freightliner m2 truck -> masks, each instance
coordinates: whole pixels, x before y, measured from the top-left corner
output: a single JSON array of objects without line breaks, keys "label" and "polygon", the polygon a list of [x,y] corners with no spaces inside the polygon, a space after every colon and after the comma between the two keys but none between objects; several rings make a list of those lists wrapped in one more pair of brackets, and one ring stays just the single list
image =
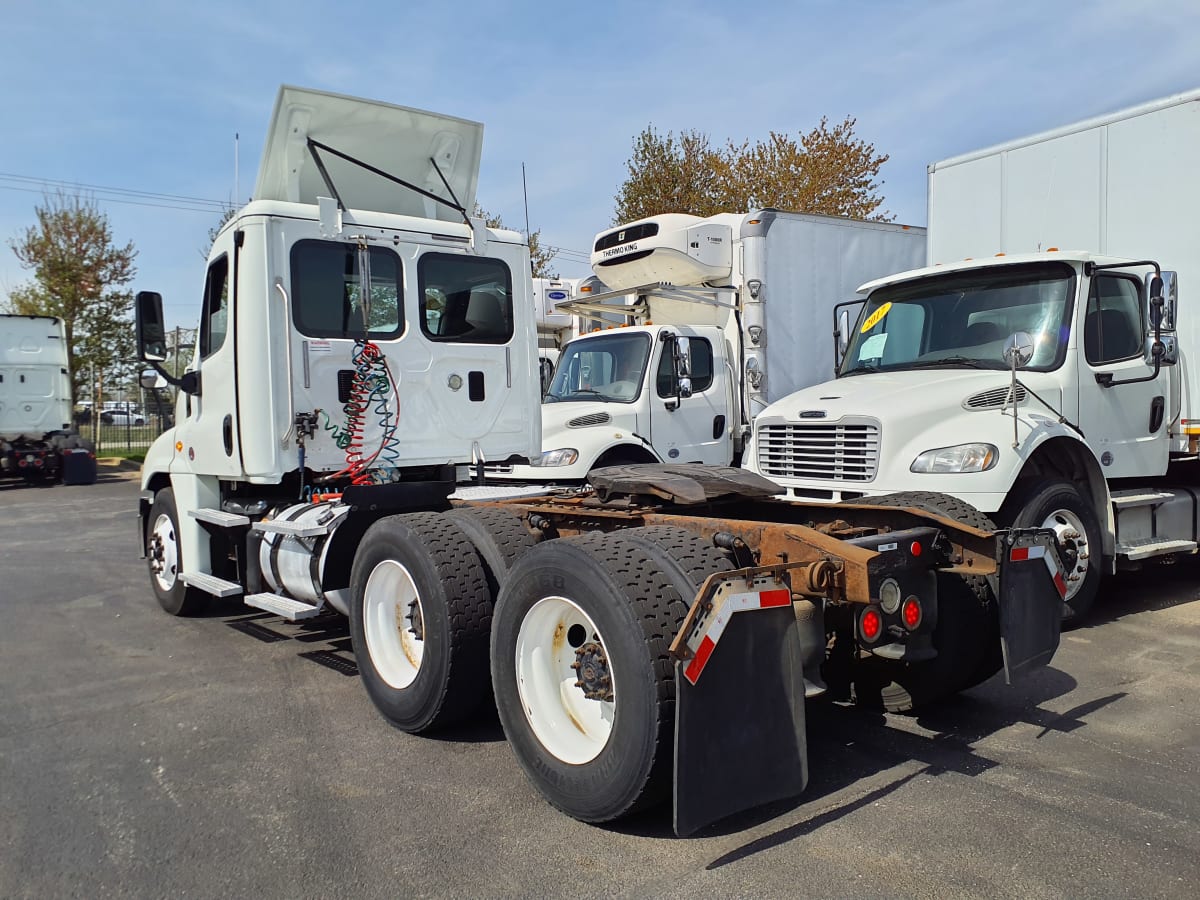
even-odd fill
[{"label": "freightliner m2 truck", "polygon": [[[584,821],[607,821],[672,797],[675,829],[683,835],[735,811],[801,792],[807,780],[804,698],[825,690],[897,708],[958,691],[1004,667],[1011,676],[1048,662],[1058,644],[1057,548],[1051,532],[1037,529],[997,532],[929,510],[809,507],[772,501],[777,486],[738,468],[674,465],[611,467],[590,474],[596,489],[501,500],[481,481],[487,463],[541,453],[537,348],[528,250],[521,236],[472,220],[482,126],[443,115],[287,87],[277,102],[253,199],[220,229],[210,253],[194,365],[180,377],[176,424],[149,449],[142,474],[140,533],[153,591],[166,611],[184,616],[226,597],[298,622],[328,613],[347,616],[362,683],[380,714],[404,732],[424,732],[462,722],[491,696],[517,760],[537,789],[555,806]],[[142,291],[137,297],[139,353],[160,368],[166,352],[160,295]],[[669,377],[691,377],[682,357]]]},{"label": "freightliner m2 truck", "polygon": [[[489,471],[497,478],[551,482],[583,481],[592,469],[617,464],[667,462],[731,465],[740,463],[752,420],[770,401],[832,376],[834,363],[833,341],[825,327],[830,308],[866,280],[920,264],[925,255],[924,229],[765,209],[745,214],[721,214],[707,218],[667,213],[616,227],[596,235],[592,256],[593,271],[611,291],[582,296],[557,308],[567,315],[628,315],[634,326],[593,330],[567,344],[544,398],[542,413],[543,453],[528,466],[492,466]],[[690,373],[682,384],[673,376],[682,355]]]},{"label": "freightliner m2 truck", "polygon": [[813,502],[917,502],[930,491],[964,500],[1000,524],[1053,529],[1067,560],[1064,613],[1079,617],[1088,611],[1106,572],[1196,552],[1200,514],[1195,486],[1200,445],[1200,318],[1178,301],[1178,285],[1200,284],[1199,182],[1190,163],[1200,142],[1200,92],[1192,92],[929,166],[929,267],[877,280],[861,288],[867,298],[853,326],[846,316],[837,326],[846,344],[837,379],[782,398],[758,418],[747,466],[780,484],[789,499]]},{"label": "freightliner m2 truck", "polygon": [[69,483],[90,483],[95,481],[95,459],[91,444],[79,437],[72,425],[72,392],[65,333],[62,321],[54,316],[0,315],[0,477],[17,477],[33,483],[49,483],[65,480]]}]

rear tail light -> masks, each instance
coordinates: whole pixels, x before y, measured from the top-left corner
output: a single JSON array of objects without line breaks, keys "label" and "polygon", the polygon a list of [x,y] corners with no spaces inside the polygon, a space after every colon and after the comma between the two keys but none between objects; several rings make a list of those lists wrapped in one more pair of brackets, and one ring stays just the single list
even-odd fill
[{"label": "rear tail light", "polygon": [[902,607],[901,614],[903,622],[906,628],[911,631],[916,630],[919,626],[923,618],[923,611],[919,601],[915,596],[911,596],[905,600]]},{"label": "rear tail light", "polygon": [[867,643],[873,643],[879,639],[883,629],[883,623],[882,616],[878,609],[873,606],[868,606],[861,614],[859,620],[859,632],[862,639]]}]

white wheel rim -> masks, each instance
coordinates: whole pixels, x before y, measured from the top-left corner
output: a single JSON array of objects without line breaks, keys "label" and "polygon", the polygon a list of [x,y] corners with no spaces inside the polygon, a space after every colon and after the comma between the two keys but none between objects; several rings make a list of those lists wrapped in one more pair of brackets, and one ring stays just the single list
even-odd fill
[{"label": "white wheel rim", "polygon": [[1068,602],[1081,590],[1087,575],[1090,561],[1090,551],[1086,529],[1078,515],[1070,510],[1059,509],[1047,514],[1040,527],[1053,530],[1060,545],[1075,552],[1074,565],[1070,559],[1063,559],[1066,569],[1064,576],[1067,589],[1063,602]]},{"label": "white wheel rim", "polygon": [[[425,621],[418,591],[408,570],[395,560],[385,560],[377,565],[368,578],[364,591],[364,630],[370,660],[378,673],[391,688],[400,689],[408,688],[418,676],[424,653],[423,629]],[[418,637],[413,625],[418,623],[422,637]]]},{"label": "white wheel rim", "polygon": [[553,596],[541,599],[525,614],[516,641],[516,671],[518,691],[526,717],[535,735],[546,750],[565,763],[579,765],[595,759],[606,745],[612,732],[615,715],[615,685],[612,689],[612,700],[589,699],[576,683],[580,677],[570,664],[578,662],[577,648],[588,643],[599,643],[603,655],[608,661],[608,676],[616,684],[610,658],[602,636],[592,620],[579,606],[565,598]]},{"label": "white wheel rim", "polygon": [[151,534],[150,559],[151,570],[156,582],[164,593],[173,590],[178,577],[178,544],[175,526],[169,515],[163,513],[158,516],[154,523]]}]

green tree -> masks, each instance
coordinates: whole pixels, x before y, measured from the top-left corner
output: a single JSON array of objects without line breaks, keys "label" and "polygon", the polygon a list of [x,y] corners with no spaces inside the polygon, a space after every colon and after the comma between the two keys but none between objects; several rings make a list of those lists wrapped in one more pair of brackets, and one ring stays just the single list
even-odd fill
[{"label": "green tree", "polygon": [[[533,277],[558,278],[557,273],[550,271],[550,264],[557,254],[556,250],[542,246],[540,242],[540,229],[529,234],[528,239]],[[483,218],[489,227],[501,229],[506,228],[500,216],[489,213],[476,202],[472,215],[476,218]]]},{"label": "green tree", "polygon": [[683,212],[704,216],[770,206],[792,211],[888,221],[894,217],[881,208],[879,171],[889,157],[854,135],[855,119],[848,117],[832,127],[824,116],[817,126],[796,138],[775,131],[758,143],[728,141],[723,149],[713,149],[707,135],[694,131],[660,136],[651,125],[634,138],[632,155],[627,162],[628,176],[615,195],[615,220],[618,224],[666,212]]},{"label": "green tree", "polygon": [[136,368],[133,358],[132,293],[122,288],[136,276],[134,262],[137,252],[132,242],[120,247],[114,243],[110,223],[91,198],[60,192],[45,196],[35,210],[37,224],[30,226],[9,242],[22,267],[32,271],[34,280],[10,292],[8,310],[21,314],[56,316],[63,320],[66,332],[69,365],[77,398],[86,373],[92,366],[103,372]]}]

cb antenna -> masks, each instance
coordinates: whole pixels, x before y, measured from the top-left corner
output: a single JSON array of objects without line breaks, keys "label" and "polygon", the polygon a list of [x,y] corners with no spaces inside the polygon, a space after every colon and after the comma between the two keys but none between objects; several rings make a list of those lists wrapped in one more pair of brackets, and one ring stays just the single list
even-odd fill
[{"label": "cb antenna", "polygon": [[529,213],[525,165],[522,161],[522,180],[525,211],[525,234],[528,241],[530,235],[529,220]]},{"label": "cb antenna", "polygon": [[235,146],[234,163],[235,185],[234,201],[233,205],[237,208],[240,204],[240,188],[239,165],[239,134],[235,131]]}]

